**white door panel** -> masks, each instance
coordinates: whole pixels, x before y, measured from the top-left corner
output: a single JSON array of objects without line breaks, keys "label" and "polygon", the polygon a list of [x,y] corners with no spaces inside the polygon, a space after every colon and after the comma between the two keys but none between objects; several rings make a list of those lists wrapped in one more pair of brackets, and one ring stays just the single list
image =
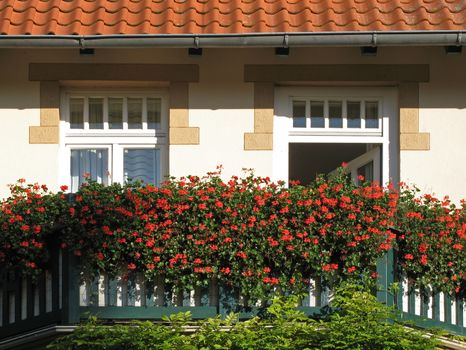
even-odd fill
[{"label": "white door panel", "polygon": [[[348,162],[346,166],[346,172],[351,174],[351,177],[355,183],[359,183],[358,176],[363,175],[366,181],[376,181],[380,183],[382,178],[381,169],[381,150],[380,146],[377,146],[372,149],[358,157]],[[336,169],[331,172],[333,175],[336,171]]]}]

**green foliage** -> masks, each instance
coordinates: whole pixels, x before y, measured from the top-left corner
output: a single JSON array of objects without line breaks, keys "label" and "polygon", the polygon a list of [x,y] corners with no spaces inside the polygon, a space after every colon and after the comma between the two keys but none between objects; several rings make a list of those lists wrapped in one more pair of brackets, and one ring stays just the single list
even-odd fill
[{"label": "green foliage", "polygon": [[148,321],[144,322],[139,322],[129,325],[123,325],[121,324],[110,326],[99,325],[94,318],[82,325],[71,335],[60,338],[56,341],[48,346],[49,349],[62,350],[68,349],[103,350],[161,350],[176,349],[189,350],[197,348],[189,344],[189,338],[180,333],[180,328],[176,327],[154,325],[154,324]]},{"label": "green foliage", "polygon": [[422,336],[423,332],[413,329],[408,329],[401,324],[394,322],[397,315],[395,309],[386,306],[378,302],[375,296],[370,291],[355,284],[346,284],[335,291],[335,298],[332,305],[337,311],[331,314],[323,325],[322,331],[327,335],[322,340],[321,349],[375,349],[417,349],[422,350],[435,349],[435,341]]},{"label": "green foliage", "polygon": [[[332,305],[333,312],[325,319],[318,321],[309,318],[296,309],[299,298],[295,297],[276,297],[268,310],[268,314],[263,318],[256,317],[246,321],[240,322],[237,314],[230,314],[223,320],[218,317],[208,319],[194,323],[190,321],[189,312],[165,318],[166,324],[155,324],[148,322],[140,322],[129,325],[118,325],[110,326],[100,325],[93,319],[89,322],[80,326],[73,334],[56,339],[48,348],[54,350],[139,349],[234,350],[260,349],[269,350],[352,349],[417,350],[435,350],[436,339],[425,337],[421,331],[409,329],[393,321],[397,318],[393,309],[377,302],[375,297],[365,288],[355,284],[350,284],[338,290]],[[190,332],[194,325],[196,330]]]}]

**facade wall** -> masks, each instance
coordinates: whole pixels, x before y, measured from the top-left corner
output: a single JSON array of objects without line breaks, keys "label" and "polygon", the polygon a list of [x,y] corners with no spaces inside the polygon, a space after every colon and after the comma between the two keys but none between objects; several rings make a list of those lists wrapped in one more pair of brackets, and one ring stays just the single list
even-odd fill
[{"label": "facade wall", "polygon": [[[169,153],[170,175],[179,176],[190,174],[203,175],[222,163],[225,177],[241,174],[241,168],[254,168],[257,175],[273,176],[273,150],[245,150],[244,134],[254,132],[254,84],[244,82],[244,64],[430,64],[430,82],[419,84],[419,131],[430,133],[430,150],[410,150],[400,151],[400,179],[419,185],[423,190],[435,192],[439,197],[449,193],[455,201],[466,196],[466,55],[446,56],[442,48],[380,48],[377,57],[362,57],[358,48],[292,48],[290,56],[286,58],[275,57],[272,49],[204,49],[203,57],[188,57],[186,49],[166,49],[96,50],[95,56],[79,56],[78,50],[1,50],[0,57],[2,72],[0,79],[0,198],[7,194],[7,185],[22,177],[29,180],[47,184],[56,189],[60,182],[58,169],[62,166],[58,161],[59,144],[29,144],[29,126],[40,126],[40,83],[28,80],[29,63],[52,62],[87,63],[131,63],[192,64],[199,65],[200,82],[189,84],[189,127],[199,127],[199,145],[171,145]],[[334,82],[331,86],[342,85]]]},{"label": "facade wall", "polygon": [[240,174],[243,168],[253,168],[258,175],[270,175],[272,171],[272,156],[270,151],[244,151],[244,134],[253,130],[253,99],[252,84],[244,84],[240,82],[224,83],[209,82],[201,83],[196,86],[190,85],[190,124],[200,128],[200,144],[193,146],[175,145],[170,147],[170,165],[171,175],[180,176],[190,174],[203,175],[207,172],[215,170],[218,165],[224,166],[223,175],[227,177]]},{"label": "facade wall", "polygon": [[48,145],[29,145],[29,125],[39,125],[40,114],[39,105],[39,83],[28,82],[28,60],[27,53],[23,52],[12,55],[3,51],[0,54],[0,64],[3,68],[0,78],[0,198],[9,193],[7,185],[14,183],[21,178],[25,178],[29,181],[43,183],[53,188],[57,188],[58,150],[58,145],[54,144]]},{"label": "facade wall", "polygon": [[[430,151],[409,151],[401,152],[401,178],[408,183],[415,184],[422,190],[429,193],[433,192],[440,197],[448,195],[455,201],[466,198],[466,76],[464,76],[461,83],[455,81],[431,84],[425,84],[421,87],[420,100],[421,107],[420,112],[420,130],[430,133]],[[460,76],[465,74],[457,72]]]}]

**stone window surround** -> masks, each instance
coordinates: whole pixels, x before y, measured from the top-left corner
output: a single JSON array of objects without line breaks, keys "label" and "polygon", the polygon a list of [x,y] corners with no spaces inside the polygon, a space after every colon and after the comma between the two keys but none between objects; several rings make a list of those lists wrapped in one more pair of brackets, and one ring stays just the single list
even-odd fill
[{"label": "stone window surround", "polygon": [[29,144],[59,144],[60,98],[60,81],[80,82],[85,81],[105,81],[115,82],[119,81],[132,82],[167,82],[169,89],[169,145],[199,145],[199,127],[189,127],[189,83],[199,82],[199,65],[187,64],[97,64],[65,63],[31,63],[29,67],[29,81],[40,81],[40,126],[29,126]]},{"label": "stone window surround", "polygon": [[429,81],[429,65],[423,64],[372,64],[368,65],[356,64],[301,65],[244,65],[244,81],[254,83],[254,132],[244,134],[244,150],[273,150],[274,88],[275,84],[318,83],[328,83],[336,85],[343,83],[363,84],[367,85],[390,84],[398,87],[399,97],[400,151],[421,150],[430,150],[430,133],[419,133],[419,83]]},{"label": "stone window surround", "polygon": [[[346,65],[245,65],[244,74],[245,82],[254,82],[254,132],[244,134],[244,150],[273,150],[273,121],[274,85],[289,82],[318,82],[389,83],[398,84],[400,95],[399,103],[400,113],[400,150],[430,150],[430,133],[419,133],[419,83],[429,81],[429,65]],[[169,82],[170,98],[169,129],[169,143],[173,145],[188,144],[194,145],[199,144],[199,128],[189,127],[189,82],[199,82],[199,69],[198,65],[148,64],[94,64],[64,63],[30,63],[29,80],[40,81],[40,126],[30,126],[30,143],[58,143],[58,137],[60,81],[162,81]]]}]

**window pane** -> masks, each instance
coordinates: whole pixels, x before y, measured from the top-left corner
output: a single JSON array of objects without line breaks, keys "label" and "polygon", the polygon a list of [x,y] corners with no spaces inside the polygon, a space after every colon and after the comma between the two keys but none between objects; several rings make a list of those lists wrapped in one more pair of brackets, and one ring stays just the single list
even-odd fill
[{"label": "window pane", "polygon": [[157,98],[147,98],[147,117],[148,129],[160,129],[161,117],[161,100]]},{"label": "window pane", "polygon": [[101,98],[89,98],[89,128],[92,129],[103,129],[103,99]]},{"label": "window pane", "polygon": [[110,98],[108,99],[109,127],[111,129],[122,129],[123,127],[123,99],[121,98]]},{"label": "window pane", "polygon": [[324,102],[322,101],[311,101],[310,106],[311,112],[310,110],[311,116],[311,127],[314,128],[324,128],[325,126],[324,113]]},{"label": "window pane", "polygon": [[157,149],[124,149],[124,173],[125,181],[131,181],[140,180],[147,184],[159,184],[158,172],[159,166],[160,151]]},{"label": "window pane", "polygon": [[330,101],[329,104],[329,127],[332,128],[341,128],[343,127],[342,114],[342,102],[340,101]]},{"label": "window pane", "polygon": [[306,126],[306,114],[305,116],[306,110],[306,102],[302,101],[293,101],[293,127],[298,128],[305,128]]},{"label": "window pane", "polygon": [[378,102],[376,101],[370,102],[372,101],[366,101],[365,104],[365,117],[366,121],[365,124],[366,128],[378,128],[379,126],[379,121],[378,114],[379,116],[378,109]]},{"label": "window pane", "polygon": [[86,182],[86,178],[89,178],[98,182],[99,183],[108,184],[108,149],[76,149],[71,151],[71,191],[76,192],[82,184]]},{"label": "window pane", "polygon": [[360,128],[361,126],[361,113],[360,102],[358,101],[348,101],[347,104],[347,127],[350,128]]},{"label": "window pane", "polygon": [[80,98],[74,98],[70,99],[70,128],[73,129],[83,129],[84,127],[84,99]]},{"label": "window pane", "polygon": [[142,98],[128,98],[128,128],[131,129],[142,129],[142,105],[143,101]]}]

